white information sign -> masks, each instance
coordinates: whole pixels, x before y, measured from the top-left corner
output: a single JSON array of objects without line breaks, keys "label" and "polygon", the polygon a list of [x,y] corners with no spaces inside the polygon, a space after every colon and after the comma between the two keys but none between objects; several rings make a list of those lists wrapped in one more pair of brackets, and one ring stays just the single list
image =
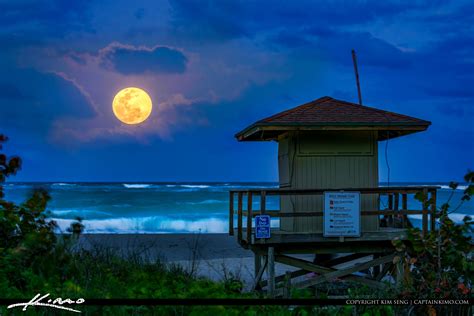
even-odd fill
[{"label": "white information sign", "polygon": [[324,237],[360,237],[360,192],[344,192],[324,192]]}]

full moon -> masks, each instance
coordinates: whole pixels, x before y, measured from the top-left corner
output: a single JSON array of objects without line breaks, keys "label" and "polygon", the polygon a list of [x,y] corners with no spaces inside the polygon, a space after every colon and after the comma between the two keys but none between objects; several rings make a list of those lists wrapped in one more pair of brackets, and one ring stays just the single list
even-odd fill
[{"label": "full moon", "polygon": [[141,123],[145,121],[150,115],[152,110],[152,101],[149,95],[143,90],[139,88],[133,87],[128,87],[118,92],[114,98],[112,104],[113,111],[115,115],[121,122],[132,125]]}]

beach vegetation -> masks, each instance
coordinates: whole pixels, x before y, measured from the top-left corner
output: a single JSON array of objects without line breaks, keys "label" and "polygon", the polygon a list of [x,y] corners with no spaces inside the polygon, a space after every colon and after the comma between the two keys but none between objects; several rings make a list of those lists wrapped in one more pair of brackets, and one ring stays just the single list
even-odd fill
[{"label": "beach vegetation", "polygon": [[[393,244],[403,255],[399,257],[404,269],[403,281],[397,291],[399,298],[434,299],[469,299],[474,291],[474,246],[472,238],[474,231],[474,220],[469,216],[465,216],[461,223],[456,223],[448,216],[458,209],[465,201],[469,201],[474,194],[474,172],[470,171],[463,177],[467,185],[463,192],[463,196],[457,205],[451,206],[451,199],[459,184],[451,181],[450,186],[452,192],[448,200],[439,209],[439,218],[436,224],[436,230],[432,230],[424,235],[420,228],[412,228],[408,230],[408,236],[407,240],[394,239]],[[432,314],[436,309],[431,306],[419,306],[420,311]],[[418,194],[417,199],[422,202],[429,204],[431,202],[422,194]]]}]

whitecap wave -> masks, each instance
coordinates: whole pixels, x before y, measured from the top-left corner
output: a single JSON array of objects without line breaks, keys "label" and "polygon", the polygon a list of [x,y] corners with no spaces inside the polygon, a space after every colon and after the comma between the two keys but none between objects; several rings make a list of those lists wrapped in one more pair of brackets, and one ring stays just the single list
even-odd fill
[{"label": "whitecap wave", "polygon": [[[466,185],[458,185],[456,189],[457,190],[466,190],[468,186]],[[450,185],[436,185],[442,188],[440,189],[451,190],[453,189],[448,186]]]},{"label": "whitecap wave", "polygon": [[51,210],[49,213],[53,216],[64,216],[77,217],[81,217],[88,216],[88,217],[96,215],[103,216],[113,216],[113,214],[107,212],[92,210],[63,210],[58,209],[54,210]]},{"label": "whitecap wave", "polygon": [[148,188],[152,186],[149,184],[124,184],[122,185],[126,188]]},{"label": "whitecap wave", "polygon": [[210,200],[206,200],[195,202],[186,202],[183,204],[194,205],[200,205],[211,204],[215,204],[228,203],[228,201],[220,200],[208,199]]},{"label": "whitecap wave", "polygon": [[196,188],[201,189],[208,188],[211,186],[207,185],[181,185],[181,187],[188,188]]},{"label": "whitecap wave", "polygon": [[[459,224],[463,223],[463,219],[467,216],[474,218],[474,215],[470,214],[454,213],[452,213],[447,216],[452,220],[452,221],[458,224]],[[408,215],[408,218],[418,221],[421,221],[422,219],[422,215],[420,214],[417,214],[413,215]],[[439,219],[436,220],[439,221]]]},{"label": "whitecap wave", "polygon": [[53,183],[52,186],[61,186],[59,187],[64,186],[76,186],[76,184],[72,183]]},{"label": "whitecap wave", "polygon": [[[228,221],[223,219],[215,218],[210,218],[195,220],[174,219],[163,217],[142,217],[140,218],[119,218],[107,219],[83,220],[82,223],[84,226],[84,233],[116,233],[120,234],[131,233],[194,233],[198,232],[205,233],[223,233],[227,231],[228,227]],[[65,232],[70,225],[74,220],[70,219],[52,218],[58,225],[60,231]]]}]

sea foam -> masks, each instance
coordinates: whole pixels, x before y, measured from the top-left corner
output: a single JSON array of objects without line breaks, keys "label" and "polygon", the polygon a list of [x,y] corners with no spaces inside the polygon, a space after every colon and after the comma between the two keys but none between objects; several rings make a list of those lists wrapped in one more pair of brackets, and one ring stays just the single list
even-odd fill
[{"label": "sea foam", "polygon": [[[164,217],[143,217],[139,218],[115,218],[109,219],[83,220],[82,223],[85,226],[84,233],[156,233],[193,233],[197,232],[208,233],[224,233],[228,228],[228,221],[223,219],[215,218],[207,218],[196,220],[173,219]],[[51,218],[58,224],[60,231],[65,232],[70,225],[74,220],[69,219]]]},{"label": "sea foam", "polygon": [[149,184],[124,184],[122,185],[126,188],[148,188],[152,186]]},{"label": "sea foam", "polygon": [[[455,213],[448,214],[448,216],[453,222],[459,224],[463,223],[463,219],[467,216],[473,218],[474,216],[469,214]],[[422,219],[422,215],[420,214],[417,214],[413,215],[408,215],[408,218],[419,221],[423,220]],[[439,219],[435,220],[438,221],[439,221]]]},{"label": "sea foam", "polygon": [[188,188],[196,188],[203,189],[211,187],[208,185],[181,185],[181,187]]},{"label": "sea foam", "polygon": [[[448,186],[450,185],[436,185],[438,186],[442,189],[447,190],[451,190],[453,189]],[[468,186],[466,185],[458,185],[456,189],[457,190],[466,190]]]},{"label": "sea foam", "polygon": [[49,212],[52,216],[67,217],[71,218],[72,217],[82,217],[80,218],[89,217],[111,217],[114,215],[111,213],[102,211],[92,210],[65,210],[55,209],[57,210],[52,210]]}]

